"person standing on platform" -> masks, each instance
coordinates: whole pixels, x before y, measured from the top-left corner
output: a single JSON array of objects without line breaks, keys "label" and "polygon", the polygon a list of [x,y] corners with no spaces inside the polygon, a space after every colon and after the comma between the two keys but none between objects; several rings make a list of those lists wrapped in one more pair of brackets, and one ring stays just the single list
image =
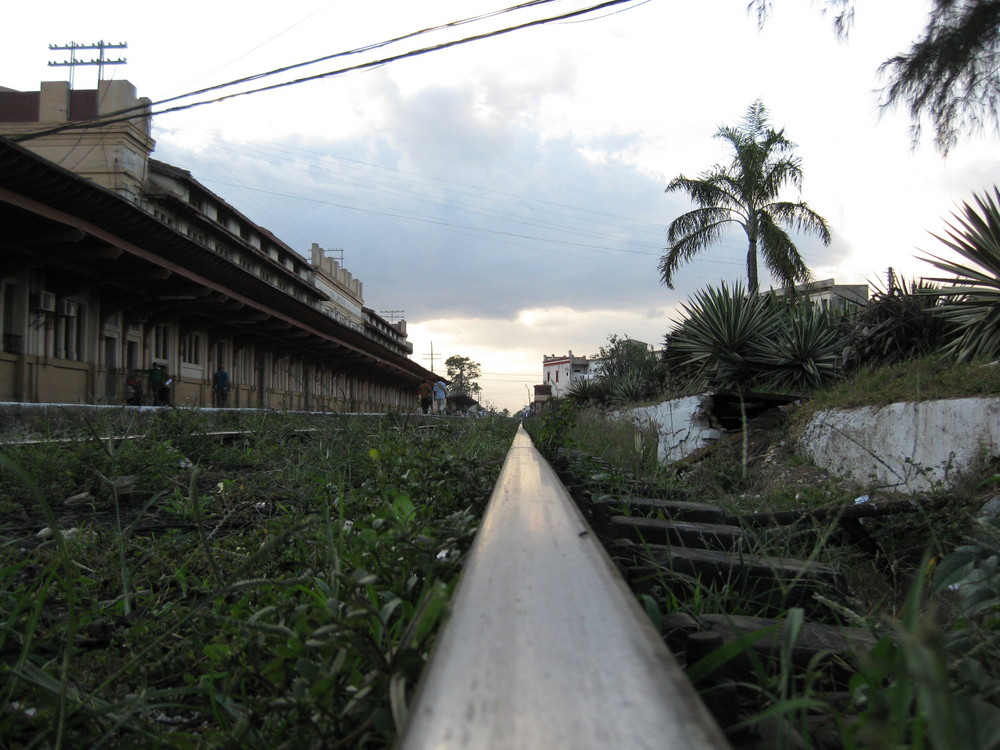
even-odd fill
[{"label": "person standing on platform", "polygon": [[225,365],[219,364],[217,370],[213,376],[213,389],[215,400],[215,406],[218,408],[226,408],[228,404],[228,395],[230,383],[229,375],[224,366]]}]

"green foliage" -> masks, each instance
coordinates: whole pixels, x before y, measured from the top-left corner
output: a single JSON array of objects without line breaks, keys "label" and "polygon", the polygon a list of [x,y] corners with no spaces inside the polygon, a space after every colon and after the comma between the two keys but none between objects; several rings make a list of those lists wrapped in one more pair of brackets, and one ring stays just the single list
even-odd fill
[{"label": "green foliage", "polygon": [[[910,113],[914,147],[919,142],[925,122],[932,123],[935,145],[944,155],[957,144],[959,135],[978,135],[988,124],[996,125],[1000,99],[996,76],[996,63],[1000,50],[1000,9],[993,0],[935,0],[930,4],[927,25],[907,51],[896,54],[882,64],[879,71],[886,79],[881,106],[886,109],[904,104]],[[854,0],[825,0],[821,5],[821,12],[830,16],[838,36],[845,38],[854,21],[855,5]],[[755,14],[762,27],[773,7],[771,0],[751,0],[747,9]]]},{"label": "green foliage", "polygon": [[1000,367],[980,362],[956,363],[933,356],[929,356],[874,370],[860,370],[849,377],[811,394],[811,398],[793,415],[794,422],[804,424],[815,411],[831,408],[850,408],[858,406],[882,406],[896,402],[916,402],[947,398],[957,398],[1000,394]]},{"label": "green foliage", "polygon": [[608,338],[608,345],[600,347],[597,357],[599,361],[602,375],[612,379],[635,373],[652,380],[654,370],[656,366],[656,357],[648,345],[643,342],[630,338],[627,334],[622,336],[611,334]]},{"label": "green foliage", "polygon": [[640,402],[654,397],[660,391],[659,370],[656,356],[649,345],[625,336],[611,334],[608,338],[608,345],[601,347],[596,358],[599,362],[600,372],[598,378],[583,380],[579,379],[573,380],[566,393],[566,398],[580,406],[611,406]]},{"label": "green foliage", "polygon": [[551,457],[557,448],[572,447],[571,431],[580,412],[580,406],[572,401],[564,399],[555,399],[545,403],[544,407],[525,422],[525,426],[537,448],[544,454]]},{"label": "green foliage", "polygon": [[[17,487],[32,500],[23,505],[36,519],[28,532],[9,526],[0,530],[0,648],[7,656],[0,667],[4,711],[0,716],[0,735],[10,747],[388,747],[400,722],[516,424],[502,419],[459,420],[427,430],[397,420],[297,418],[273,415],[247,417],[248,432],[222,440],[201,434],[187,416],[144,427],[148,434],[112,458],[91,439],[19,448],[18,460],[0,459],[3,487]],[[132,467],[150,483],[126,495],[98,496],[93,506],[53,511],[42,488],[48,480],[45,456],[54,451],[71,458],[70,471],[79,473],[77,454]],[[193,466],[161,473],[143,465],[142,455],[157,468],[164,445],[179,442]],[[33,534],[43,524],[52,530],[47,541]]]},{"label": "green foliage", "polygon": [[964,203],[960,213],[955,215],[946,237],[938,237],[946,246],[960,255],[968,264],[952,261],[932,255],[924,259],[939,270],[951,275],[930,280],[948,285],[934,292],[947,297],[946,303],[935,310],[957,329],[957,336],[945,346],[945,352],[960,361],[970,361],[983,358],[994,358],[1000,355],[1000,210],[995,199],[1000,199],[1000,189],[994,188],[994,196],[984,195],[975,197],[975,206]]},{"label": "green foliage", "polygon": [[806,301],[781,302],[771,299],[771,311],[775,321],[773,334],[760,342],[755,359],[761,366],[761,372],[753,380],[760,387],[796,393],[809,392],[833,381],[840,376],[839,361],[843,344],[835,315]]},{"label": "green foliage", "polygon": [[721,127],[715,135],[732,147],[732,160],[728,166],[716,166],[693,180],[680,175],[669,182],[666,192],[681,191],[686,192],[698,208],[675,219],[668,227],[668,247],[659,264],[662,282],[672,288],[673,277],[678,267],[721,239],[728,224],[742,228],[748,242],[747,261],[747,281],[751,295],[758,291],[758,254],[779,282],[785,285],[808,280],[809,272],[785,228],[816,234],[825,245],[830,243],[830,234],[825,220],[805,203],[779,200],[779,193],[787,183],[801,190],[802,173],[800,160],[790,154],[795,145],[784,136],[784,131],[775,131],[768,123],[766,107],[759,99],[749,107],[740,127]]},{"label": "green foliage", "polygon": [[481,390],[477,381],[481,376],[481,365],[468,357],[453,355],[445,360],[451,391],[463,393],[473,396]]},{"label": "green foliage", "polygon": [[708,287],[695,293],[692,300],[682,305],[686,318],[667,335],[665,358],[668,368],[682,371],[696,388],[707,387],[730,388],[745,387],[752,381],[759,368],[751,361],[773,329],[773,319],[769,312],[766,298],[758,295],[747,295],[739,284],[731,288],[724,282],[720,288]]},{"label": "green foliage", "polygon": [[566,430],[565,444],[572,445],[580,455],[589,458],[594,466],[584,470],[584,474],[600,473],[606,477],[604,484],[613,483],[617,477],[641,476],[647,484],[652,485],[673,473],[657,463],[658,435],[655,425],[609,415],[605,410],[598,408],[585,408],[575,411],[575,422]]},{"label": "green foliage", "polygon": [[845,372],[853,372],[862,368],[876,368],[933,354],[946,344],[953,328],[936,310],[944,301],[944,297],[936,286],[921,280],[909,282],[902,280],[887,290],[876,289],[865,307],[856,314],[843,321],[847,341],[843,357]]},{"label": "green foliage", "polygon": [[773,296],[747,295],[739,285],[732,288],[724,284],[719,288],[709,287],[696,293],[691,301],[683,306],[686,318],[668,334],[664,361],[669,370],[687,381],[692,389],[719,388],[745,390],[750,388],[801,391],[818,388],[839,376],[838,361],[842,345],[835,318],[829,313],[802,302],[780,299]]},{"label": "green foliage", "polygon": [[883,91],[883,108],[905,104],[910,114],[915,144],[920,137],[922,124],[925,119],[933,124],[935,144],[944,155],[957,144],[959,134],[978,134],[987,123],[997,124],[997,106],[1000,100],[996,77],[996,63],[1000,50],[1000,8],[990,0],[969,0],[962,2],[936,0],[931,5],[927,26],[908,51],[895,55],[879,68],[889,81]]},{"label": "green foliage", "polygon": [[634,404],[648,399],[654,396],[656,391],[656,384],[652,376],[639,371],[631,371],[615,378],[609,379],[611,398],[612,403],[617,405]]},{"label": "green foliage", "polygon": [[611,381],[599,378],[597,379],[577,379],[573,381],[566,391],[566,399],[582,406],[605,406],[611,404],[611,393],[610,389]]}]

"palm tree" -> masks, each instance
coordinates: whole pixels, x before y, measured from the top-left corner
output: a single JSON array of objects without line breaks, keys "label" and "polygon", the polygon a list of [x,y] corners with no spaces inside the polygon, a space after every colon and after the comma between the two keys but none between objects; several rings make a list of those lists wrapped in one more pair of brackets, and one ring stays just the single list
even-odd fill
[{"label": "palm tree", "polygon": [[694,180],[679,175],[669,183],[666,192],[683,190],[699,207],[673,220],[668,229],[668,246],[659,263],[662,282],[672,289],[674,274],[679,266],[719,240],[728,224],[736,224],[744,230],[748,243],[746,264],[749,293],[754,294],[758,291],[757,257],[759,252],[766,266],[783,285],[790,286],[797,281],[808,281],[810,274],[797,249],[783,226],[802,232],[814,233],[827,245],[831,240],[826,220],[802,202],[778,201],[778,193],[786,183],[801,189],[802,174],[800,160],[790,153],[795,145],[768,124],[766,107],[758,99],[749,107],[741,127],[720,127],[716,135],[730,144],[734,153],[730,166],[717,165]]}]

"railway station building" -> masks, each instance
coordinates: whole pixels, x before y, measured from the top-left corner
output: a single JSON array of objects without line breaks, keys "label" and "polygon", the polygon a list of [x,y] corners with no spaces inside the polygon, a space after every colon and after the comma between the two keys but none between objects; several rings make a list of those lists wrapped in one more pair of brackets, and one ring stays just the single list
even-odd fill
[{"label": "railway station building", "polygon": [[[65,82],[43,82],[39,91],[23,92],[0,88],[0,401],[51,403],[127,403],[154,369],[164,369],[171,381],[170,402],[179,406],[212,406],[212,376],[221,364],[230,374],[229,406],[322,411],[415,411],[417,384],[438,377],[412,360],[405,321],[389,322],[364,305],[362,284],[315,243],[305,257],[198,182],[190,172],[154,159],[148,104],[128,81],[101,81],[95,90],[74,90]],[[120,112],[103,124],[75,128],[76,124]],[[138,401],[152,403],[148,385]]]}]

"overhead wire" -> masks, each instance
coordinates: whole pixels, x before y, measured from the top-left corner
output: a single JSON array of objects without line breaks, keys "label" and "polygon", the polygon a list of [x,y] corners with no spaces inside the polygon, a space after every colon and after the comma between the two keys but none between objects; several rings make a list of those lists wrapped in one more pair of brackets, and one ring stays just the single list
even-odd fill
[{"label": "overhead wire", "polygon": [[156,102],[154,106],[249,82],[323,62],[379,49],[409,39],[433,32],[464,25],[496,16],[534,6],[555,2],[559,0],[531,0],[523,3],[503,9],[419,30],[345,51],[323,56],[307,61],[289,65],[201,89]]},{"label": "overhead wire", "polygon": [[[664,228],[662,224],[605,212],[570,204],[483,187],[464,182],[422,174],[334,155],[327,152],[320,152],[282,144],[254,142],[254,147],[281,149],[286,152],[308,154],[364,167],[415,178],[422,181],[451,185],[462,188],[462,195],[467,196],[469,189],[488,195],[496,195],[542,205],[605,218],[634,224],[639,231],[654,233],[660,238],[663,234]],[[237,149],[243,148],[253,155],[253,146],[235,144],[220,139],[215,142]],[[607,226],[617,226],[609,221]],[[505,201],[514,205],[519,205],[511,201]]]},{"label": "overhead wire", "polygon": [[[525,22],[520,24],[412,50],[383,58],[274,84],[223,95],[214,98],[153,111],[153,107],[246,82],[260,79],[318,62],[299,63],[212,87],[152,103],[126,108],[103,116],[10,137],[15,141],[25,141],[70,130],[129,121],[138,117],[151,117],[186,110],[235,98],[337,76],[352,72],[380,67],[389,63],[487,39],[534,27],[577,17],[605,8],[632,2],[636,0],[605,0],[598,4],[559,15]],[[534,0],[513,8],[544,4],[558,0]],[[327,56],[320,61],[357,53],[350,51]],[[395,42],[388,40],[370,47],[378,48]],[[467,23],[463,21],[439,27],[444,29],[451,25]],[[424,30],[401,38],[428,32]]]},{"label": "overhead wire", "polygon": [[[430,176],[287,145],[254,142],[249,144],[236,144],[220,141],[228,149],[278,165],[279,155],[321,155],[325,161],[332,160],[383,173],[391,177],[402,176],[401,182],[409,182],[421,186],[416,189],[387,182],[382,179],[369,176],[359,179],[352,172],[334,172],[327,164],[322,167],[309,166],[309,174],[331,175],[336,179],[347,179],[352,193],[342,199],[365,203],[357,197],[357,190],[371,189],[371,182],[381,185],[374,190],[435,206],[450,206],[467,214],[489,218],[502,218],[506,223],[558,231],[605,242],[618,243],[624,242],[632,246],[634,254],[659,257],[663,251],[663,225],[566,204]],[[489,207],[466,205],[470,189],[482,193],[484,201],[495,202],[494,196],[503,196],[504,203],[536,213],[549,214],[547,207],[556,208],[554,216],[577,222],[589,222],[597,228],[593,231],[584,231],[567,227],[547,218],[527,220],[522,216]],[[436,200],[428,195],[423,187],[424,183],[438,183],[447,192],[451,184],[462,188],[461,197]],[[735,266],[743,266],[744,259],[728,260],[709,255],[702,255],[694,258],[687,274],[692,273],[700,264]],[[725,253],[742,254],[745,249],[737,238],[723,241],[717,246]],[[469,235],[459,230],[463,227],[480,235],[487,230],[480,226],[473,227],[452,222],[451,231]],[[634,238],[622,240],[620,232],[633,234],[637,231],[651,235],[649,242]],[[832,263],[835,259],[814,250],[810,256],[820,263]],[[395,219],[422,221],[424,216],[398,213],[392,215]],[[626,226],[592,218],[587,214],[614,219],[635,226]],[[321,200],[299,195],[275,193],[292,199]],[[601,251],[617,252],[618,247],[600,246]],[[279,163],[285,169],[299,169],[285,161]],[[349,209],[366,210],[350,204],[338,204]],[[507,243],[519,247],[530,247],[522,243]],[[243,187],[219,180],[218,184]],[[571,257],[590,257],[572,253]],[[301,182],[295,182],[296,187],[301,187]],[[368,204],[379,206],[377,201]],[[651,240],[655,234],[658,241]],[[544,208],[535,208],[536,203]],[[525,207],[524,201],[532,205]],[[540,239],[532,235],[531,240]]]},{"label": "overhead wire", "polygon": [[[456,198],[444,197],[440,199],[408,189],[382,185],[374,188],[359,182],[350,184],[353,194],[349,196],[341,196],[342,200],[350,199],[356,202],[366,203],[357,197],[357,190],[362,189],[391,195],[442,209],[453,209],[472,216],[505,221],[506,225],[514,224],[539,229],[559,232],[561,236],[575,236],[590,240],[600,240],[617,243],[616,247],[601,247],[607,250],[619,250],[634,254],[660,257],[662,253],[661,244],[621,236],[627,230],[617,227],[610,227],[613,233],[576,229],[543,217],[539,218],[518,216],[502,209],[464,204]],[[262,188],[254,188],[241,184],[228,183],[217,179],[203,178],[203,181],[261,192],[266,192],[295,199],[310,200],[320,200],[300,193],[282,193]],[[271,179],[270,184],[277,183],[301,188],[301,184]],[[232,166],[226,165],[225,170],[235,177],[242,170],[234,170]],[[533,207],[526,207],[531,214],[537,213]],[[485,232],[481,226],[467,227]]]}]

